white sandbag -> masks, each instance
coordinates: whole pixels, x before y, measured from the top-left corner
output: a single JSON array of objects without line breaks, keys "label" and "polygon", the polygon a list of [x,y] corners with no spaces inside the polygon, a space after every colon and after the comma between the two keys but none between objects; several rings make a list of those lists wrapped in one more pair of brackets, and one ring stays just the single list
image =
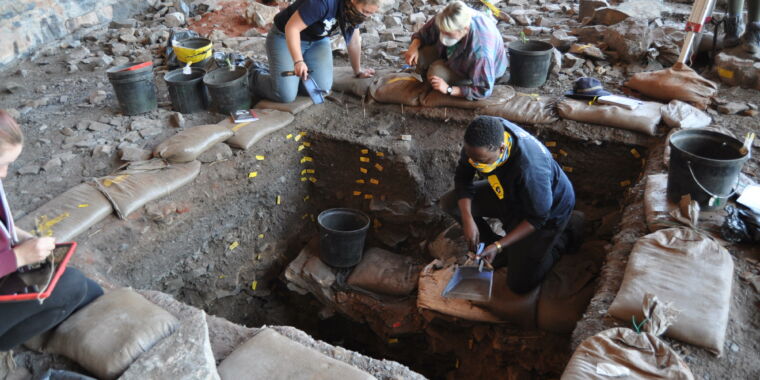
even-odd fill
[{"label": "white sandbag", "polygon": [[214,145],[225,140],[233,135],[233,132],[223,126],[211,124],[192,127],[181,131],[159,144],[154,150],[154,156],[163,158],[173,163],[183,163],[192,161],[208,149]]}]

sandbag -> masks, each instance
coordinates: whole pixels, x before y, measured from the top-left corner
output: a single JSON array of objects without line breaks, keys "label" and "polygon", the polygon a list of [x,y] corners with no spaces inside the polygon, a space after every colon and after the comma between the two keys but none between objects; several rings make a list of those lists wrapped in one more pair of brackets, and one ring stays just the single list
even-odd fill
[{"label": "sandbag", "polygon": [[702,77],[689,67],[681,63],[676,63],[673,67],[652,72],[644,72],[633,75],[624,85],[652,98],[665,101],[680,100],[687,102],[702,110],[707,108],[711,100],[717,93],[718,88],[717,84]]},{"label": "sandbag", "polygon": [[640,321],[643,316],[640,309],[641,301],[645,293],[653,293],[664,301],[672,302],[675,309],[680,311],[680,317],[667,331],[666,335],[679,340],[706,348],[719,356],[722,351],[728,321],[734,265],[729,252],[713,239],[690,228],[667,228],[640,238],[633,247],[620,289],[609,309],[609,314],[626,322],[630,321],[633,314]]},{"label": "sandbag", "polygon": [[201,165],[199,161],[177,164],[171,164],[159,159],[155,159],[147,161],[133,162],[126,169],[109,176],[97,179],[95,183],[100,191],[108,198],[117,214],[121,219],[125,219],[130,214],[152,200],[165,196],[180,187],[190,182],[199,174]]},{"label": "sandbag", "polygon": [[401,104],[409,106],[417,106],[421,105],[421,98],[431,89],[428,85],[422,81],[422,79],[418,74],[404,73],[395,73],[377,77],[370,86],[369,91],[373,99],[380,103]]},{"label": "sandbag", "polygon": [[567,334],[572,333],[578,320],[582,318],[590,300],[593,296],[598,282],[598,274],[605,256],[605,241],[590,241],[582,245],[576,254],[570,255],[563,255],[546,276],[542,282],[541,291],[537,306],[537,325],[539,329],[560,334]]},{"label": "sandbag", "polygon": [[494,87],[492,94],[488,98],[471,101],[464,98],[443,94],[438,91],[433,90],[424,95],[421,99],[421,105],[427,107],[450,107],[466,109],[476,109],[481,107],[496,106],[504,104],[515,96],[515,90],[510,86],[505,86],[499,85]]},{"label": "sandbag", "polygon": [[[633,379],[693,380],[694,376],[684,361],[663,341],[658,337],[672,322],[675,317],[673,310],[669,309],[669,305],[660,305],[659,301],[651,294],[647,294],[644,300],[643,313],[650,320],[643,324],[644,331],[639,333],[629,328],[614,328],[603,331],[583,341],[574,352],[561,377],[562,380],[586,380],[590,379],[607,380],[616,378]],[[642,308],[641,300],[638,307]],[[637,319],[637,324],[642,321]]]},{"label": "sandbag", "polygon": [[396,296],[402,296],[409,295],[416,288],[421,268],[411,257],[399,255],[380,248],[369,248],[363,255],[361,262],[355,267],[348,278],[347,284],[381,294]]},{"label": "sandbag", "polygon": [[646,221],[649,232],[653,232],[665,228],[676,226],[677,224],[670,216],[669,212],[677,207],[669,201],[666,194],[668,173],[660,173],[658,174],[652,174],[647,176],[644,198],[644,204]]},{"label": "sandbag", "polygon": [[183,163],[192,161],[212,146],[229,138],[234,132],[223,126],[211,124],[198,126],[183,130],[159,144],[154,150],[154,156],[163,158],[173,163]]},{"label": "sandbag", "polygon": [[454,272],[454,266],[440,268],[441,261],[435,260],[423,269],[420,275],[417,303],[418,308],[432,310],[442,314],[477,322],[501,323],[510,322],[519,324],[526,328],[535,328],[536,308],[540,287],[524,295],[518,295],[510,291],[507,285],[506,268],[502,268],[494,272],[492,295],[490,302],[476,303],[468,300],[442,297],[442,293]]},{"label": "sandbag", "polygon": [[18,226],[27,231],[34,231],[36,225],[41,236],[54,236],[58,242],[70,241],[93,225],[108,216],[113,210],[110,202],[92,185],[84,183],[72,188],[52,199],[36,210],[26,215],[17,222]]},{"label": "sandbag", "polygon": [[357,78],[351,66],[344,66],[342,67],[335,67],[333,71],[333,82],[332,89],[340,92],[352,94],[361,97],[367,96],[369,92],[369,88],[376,76],[383,75],[377,72],[375,77],[363,78]]},{"label": "sandbag", "polygon": [[522,93],[516,93],[516,95],[503,104],[481,107],[475,110],[475,114],[501,117],[508,120],[516,123],[533,124],[544,124],[556,122],[558,119],[554,102],[552,99],[544,96],[534,96]]},{"label": "sandbag", "polygon": [[46,347],[46,351],[65,356],[75,361],[101,379],[114,379],[122,373],[143,353],[147,351],[160,340],[170,335],[178,325],[178,320],[168,312],[152,303],[129,288],[121,288],[108,293],[76,312],[56,328]]},{"label": "sandbag", "polygon": [[340,379],[345,380],[366,380],[375,378],[369,374],[359,369],[325,355],[313,349],[293,341],[269,328],[263,328],[253,337],[238,347],[219,365],[218,370],[222,380],[256,379],[285,380],[297,379],[324,380]]},{"label": "sandbag", "polygon": [[712,121],[709,115],[687,103],[677,100],[673,100],[669,104],[664,105],[660,108],[662,117],[665,124],[672,128],[703,128],[708,126]]},{"label": "sandbag", "polygon": [[563,118],[576,121],[607,126],[639,132],[652,136],[656,134],[657,126],[660,122],[661,118],[660,108],[662,104],[655,102],[644,102],[634,110],[630,110],[620,106],[596,104],[589,105],[588,102],[571,99],[565,99],[558,104],[559,115]]},{"label": "sandbag", "polygon": [[259,119],[253,122],[245,123],[240,123],[236,125],[229,122],[229,118],[219,124],[228,126],[235,135],[225,141],[229,146],[240,149],[247,150],[262,138],[269,134],[285,127],[293,121],[294,117],[292,113],[282,111],[267,109],[256,109]]}]

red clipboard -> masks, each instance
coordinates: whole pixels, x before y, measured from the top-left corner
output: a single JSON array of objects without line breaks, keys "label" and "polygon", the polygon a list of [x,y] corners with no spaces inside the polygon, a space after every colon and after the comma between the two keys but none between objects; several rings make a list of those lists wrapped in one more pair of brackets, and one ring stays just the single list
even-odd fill
[{"label": "red clipboard", "polygon": [[[77,246],[77,242],[56,243],[56,250],[62,248],[66,248],[65,253],[63,253],[60,261],[56,260],[62,255],[58,254],[54,259],[58,262],[55,266],[53,275],[49,283],[42,292],[7,294],[0,294],[0,303],[5,302],[14,302],[34,300],[42,300],[48,298],[54,290],[60,278],[63,274],[72,255],[76,250]],[[13,276],[15,272],[7,276]]]}]

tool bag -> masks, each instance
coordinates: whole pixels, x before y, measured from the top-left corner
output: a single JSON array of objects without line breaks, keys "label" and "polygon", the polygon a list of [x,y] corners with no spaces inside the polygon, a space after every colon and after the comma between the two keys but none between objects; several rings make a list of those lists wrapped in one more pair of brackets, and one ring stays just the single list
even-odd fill
[{"label": "tool bag", "polygon": [[243,123],[234,124],[227,118],[218,124],[227,127],[235,134],[225,141],[230,147],[246,150],[248,149],[261,139],[272,133],[281,129],[289,125],[295,119],[292,113],[269,109],[256,109],[259,120]]},{"label": "tool bag", "polygon": [[26,215],[18,221],[18,226],[27,231],[37,230],[42,236],[53,236],[58,241],[70,241],[83,232],[109,215],[113,210],[110,202],[100,191],[90,184],[84,183],[72,188],[52,199],[39,208]]},{"label": "tool bag", "polygon": [[95,181],[95,185],[110,202],[119,217],[124,220],[133,212],[149,202],[169,194],[178,188],[190,182],[199,174],[201,165],[200,161],[193,161],[188,163],[172,164],[159,159],[129,163],[127,168],[112,175],[100,178]]},{"label": "tool bag", "polygon": [[629,259],[621,286],[608,311],[610,315],[627,322],[634,316],[639,320],[644,320],[639,301],[647,293],[655,294],[664,301],[672,302],[674,308],[680,311],[681,315],[667,331],[666,335],[684,342],[703,347],[718,355],[722,352],[729,315],[734,264],[729,252],[712,238],[691,228],[679,227],[660,230],[639,239],[634,246]]},{"label": "tool bag", "polygon": [[670,68],[651,72],[644,72],[633,75],[624,85],[652,98],[664,101],[679,100],[687,102],[702,110],[706,110],[713,97],[717,94],[718,88],[717,84],[702,77],[689,67],[681,63],[677,63]]},{"label": "tool bag", "polygon": [[656,134],[657,126],[661,120],[661,115],[660,108],[663,104],[655,102],[644,102],[633,110],[618,106],[610,105],[595,104],[589,105],[588,101],[583,101],[571,99],[565,99],[558,104],[559,115],[563,118],[576,121],[607,126],[639,132],[651,136]]},{"label": "tool bag", "polygon": [[[646,319],[636,319],[636,331],[628,328],[614,328],[603,331],[583,341],[574,352],[561,377],[562,380],[587,380],[591,379],[606,380],[617,378],[634,379],[693,380],[694,376],[686,364],[659,336],[664,333],[675,319],[676,313],[668,304],[662,304],[654,295],[647,293],[644,298],[643,307],[640,302],[638,307],[643,309],[641,313]],[[643,331],[639,328],[639,324],[643,326]]]},{"label": "tool bag", "polygon": [[192,161],[214,145],[227,139],[233,135],[233,132],[224,126],[211,124],[193,127],[181,131],[159,144],[154,150],[154,156],[163,158],[172,163],[183,163]]}]

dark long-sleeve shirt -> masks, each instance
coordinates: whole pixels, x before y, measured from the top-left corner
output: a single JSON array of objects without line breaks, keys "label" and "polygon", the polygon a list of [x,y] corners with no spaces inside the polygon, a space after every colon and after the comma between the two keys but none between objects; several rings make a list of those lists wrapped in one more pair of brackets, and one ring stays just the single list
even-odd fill
[{"label": "dark long-sleeve shirt", "polygon": [[[496,175],[504,191],[504,197],[501,201],[505,204],[505,210],[511,214],[504,217],[526,220],[537,229],[547,224],[555,224],[569,216],[575,206],[575,195],[570,181],[545,146],[534,137],[518,126],[502,118],[505,131],[511,134],[514,140],[510,155],[505,163],[488,174],[480,174],[485,178],[491,175]],[[455,174],[455,188],[459,198],[473,198],[475,194],[473,182],[476,170],[468,161],[467,154],[462,150]]]}]

